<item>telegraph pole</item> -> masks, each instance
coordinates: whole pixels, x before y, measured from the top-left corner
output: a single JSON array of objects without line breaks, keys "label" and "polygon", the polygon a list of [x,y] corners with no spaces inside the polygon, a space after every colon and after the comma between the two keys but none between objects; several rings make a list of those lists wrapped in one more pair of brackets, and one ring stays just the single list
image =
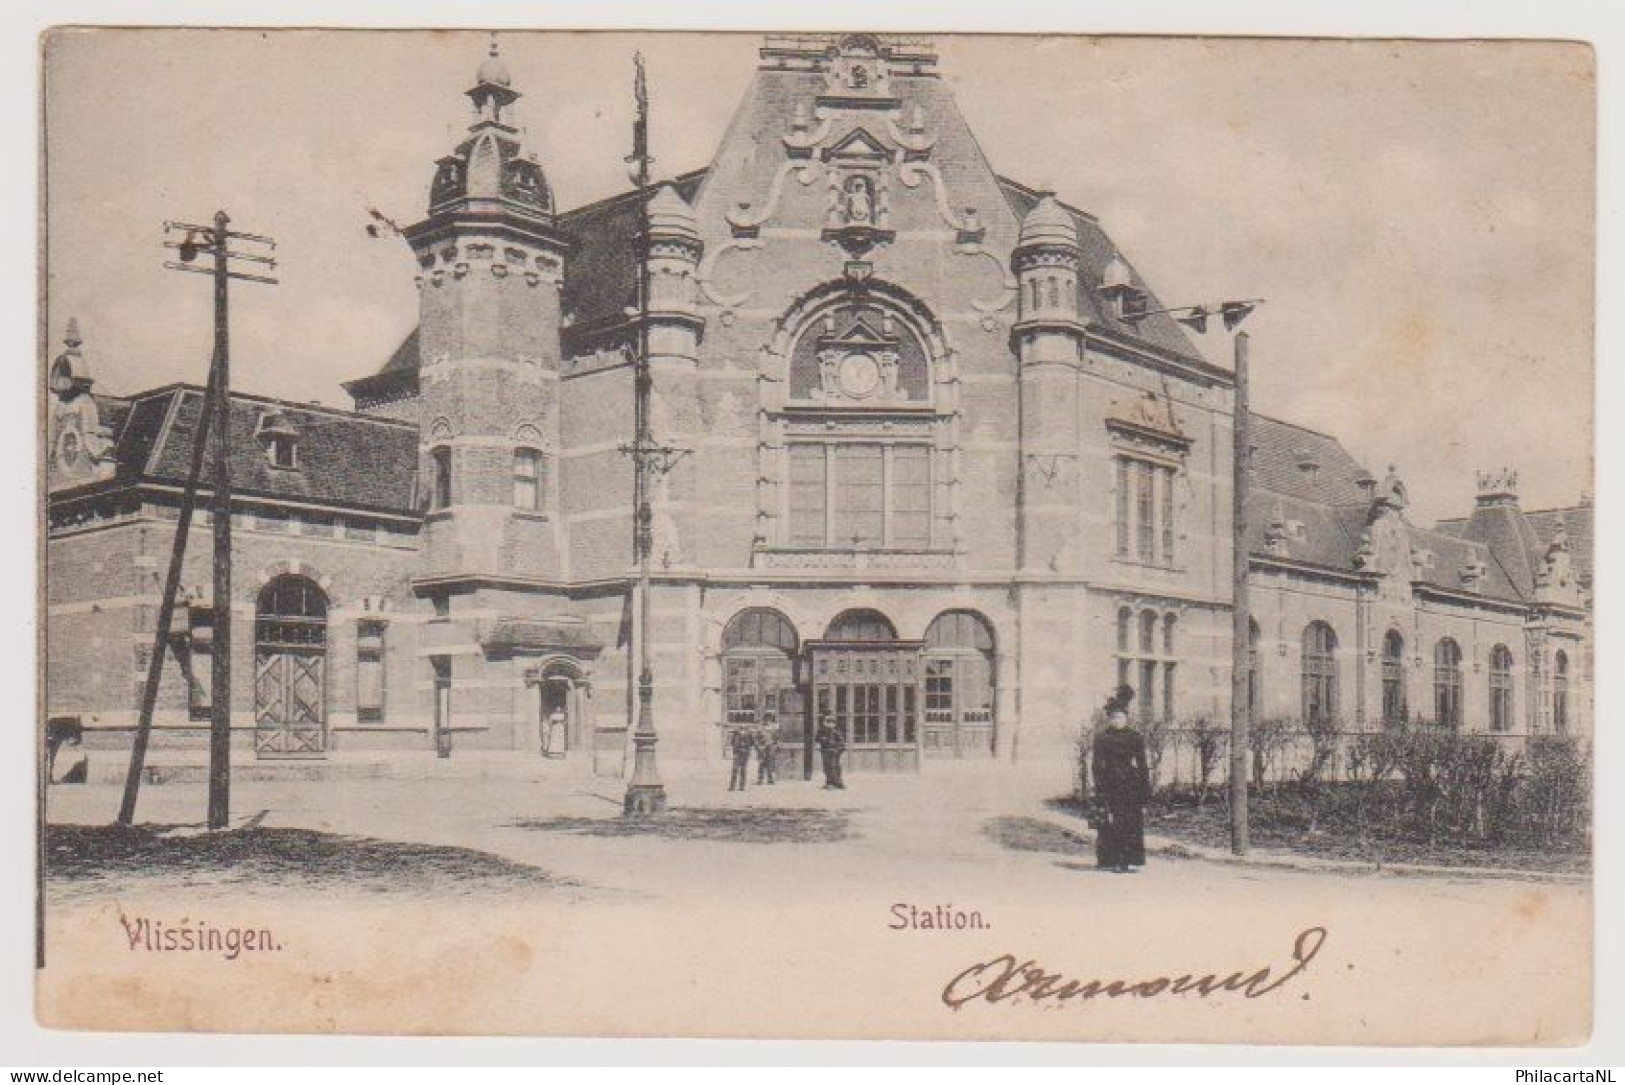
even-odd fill
[{"label": "telegraph pole", "polygon": [[[229,279],[275,284],[277,279],[232,269],[232,259],[274,267],[275,259],[262,253],[230,250],[233,241],[275,249],[272,238],[228,230],[229,215],[219,210],[210,225],[166,221],[165,233],[185,231],[182,241],[164,241],[164,246],[178,251],[179,261],[165,261],[167,269],[212,276],[213,284],[214,352],[194,445],[191,467],[183,498],[142,699],[141,710],[118,821],[125,826],[133,820],[174,608],[197,491],[209,440],[213,440],[213,570],[210,758],[207,823],[210,830],[226,829],[229,821],[231,686],[231,506],[230,452]],[[213,256],[211,268],[193,266],[200,253]]]},{"label": "telegraph pole", "polygon": [[1249,335],[1243,330],[1234,335],[1233,469],[1232,638],[1230,789],[1230,829],[1232,853],[1241,857],[1249,850],[1248,771],[1249,729],[1252,706],[1250,613],[1247,509],[1252,459],[1249,372]]},{"label": "telegraph pole", "polygon": [[1165,314],[1199,333],[1206,333],[1209,318],[1219,316],[1226,331],[1233,332],[1234,368],[1232,530],[1232,630],[1231,723],[1229,769],[1230,827],[1232,853],[1244,856],[1249,850],[1248,764],[1251,699],[1251,623],[1248,572],[1247,508],[1251,477],[1251,435],[1248,333],[1234,331],[1264,299],[1247,299],[1204,305],[1174,307],[1134,314],[1124,318],[1133,324],[1151,315]]}]

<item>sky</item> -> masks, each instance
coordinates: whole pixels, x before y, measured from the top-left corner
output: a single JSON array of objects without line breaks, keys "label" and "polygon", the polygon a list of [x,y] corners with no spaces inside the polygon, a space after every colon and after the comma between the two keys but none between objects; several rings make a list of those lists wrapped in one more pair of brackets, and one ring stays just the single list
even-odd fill
[{"label": "sky", "polygon": [[[1470,512],[1476,468],[1518,468],[1525,508],[1571,504],[1592,487],[1595,79],[1591,51],[1574,45],[935,35],[942,73],[996,171],[1092,212],[1167,305],[1261,296],[1268,302],[1250,321],[1255,409],[1338,436],[1374,472],[1395,463],[1408,483],[1418,522]],[[162,269],[164,220],[205,221],[224,206],[235,229],[276,237],[279,285],[237,284],[232,295],[234,385],[243,391],[348,406],[340,383],[375,371],[416,322],[415,266],[403,241],[366,235],[369,206],[404,224],[422,216],[435,159],[450,150],[469,121],[464,97],[489,37],[460,31],[59,31],[48,40],[46,65],[47,315],[53,345],[69,315],[78,317],[100,390],[116,394],[205,375],[211,331],[207,282]],[[753,35],[510,33],[500,36],[525,127],[564,209],[625,189],[634,49],[648,57],[657,175],[673,175],[707,164],[752,76],[759,39]],[[1214,332],[1196,341],[1215,361],[1226,362],[1228,339]]]}]

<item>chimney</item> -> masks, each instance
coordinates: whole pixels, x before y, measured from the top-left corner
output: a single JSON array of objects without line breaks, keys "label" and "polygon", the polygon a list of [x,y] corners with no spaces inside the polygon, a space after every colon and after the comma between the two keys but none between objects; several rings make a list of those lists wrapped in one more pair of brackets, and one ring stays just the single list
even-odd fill
[{"label": "chimney", "polygon": [[1517,472],[1510,468],[1503,468],[1497,471],[1477,471],[1477,508],[1487,508],[1505,506],[1516,507],[1518,503],[1517,490]]}]

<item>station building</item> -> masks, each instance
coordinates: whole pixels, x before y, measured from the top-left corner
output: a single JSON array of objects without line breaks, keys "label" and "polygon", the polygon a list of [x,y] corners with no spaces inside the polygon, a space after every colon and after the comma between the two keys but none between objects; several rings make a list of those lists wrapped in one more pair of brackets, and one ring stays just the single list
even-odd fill
[{"label": "station building", "polygon": [[[662,765],[720,762],[727,725],[776,726],[788,768],[811,763],[811,721],[827,711],[847,734],[853,770],[920,772],[945,759],[1066,766],[1078,729],[1117,682],[1134,685],[1147,718],[1226,718],[1230,696],[1231,373],[1205,360],[1091,214],[993,171],[955,105],[927,43],[886,36],[773,37],[713,163],[659,186],[564,211],[515,120],[520,95],[494,46],[468,91],[477,119],[431,168],[425,217],[403,231],[418,261],[419,324],[375,373],[347,383],[351,411],[234,393],[229,418],[234,494],[233,717],[243,755],[269,761],[485,751],[537,758],[543,721],[563,714],[563,763],[614,776],[627,771],[636,638],[650,638]],[[1591,506],[1524,512],[1510,471],[1481,475],[1471,515],[1430,526],[1411,523],[1404,481],[1357,464],[1333,436],[1259,417],[1250,510],[1255,708],[1261,716],[1334,718],[1351,731],[1419,717],[1517,736],[1589,730]],[[129,744],[203,390],[179,385],[113,397],[94,388],[119,352],[70,328],[49,370],[48,713],[80,720],[98,744]],[[210,528],[197,517],[158,708],[155,760],[202,750],[210,703]],[[633,364],[641,330],[650,346],[653,433],[681,453],[655,481],[651,628],[637,629],[632,551]],[[647,273],[647,329],[637,293]]]}]

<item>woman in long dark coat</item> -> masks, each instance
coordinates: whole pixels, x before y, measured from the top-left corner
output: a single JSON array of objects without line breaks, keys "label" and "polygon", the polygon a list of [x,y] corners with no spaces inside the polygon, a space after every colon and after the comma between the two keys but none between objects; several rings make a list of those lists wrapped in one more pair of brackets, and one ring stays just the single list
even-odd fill
[{"label": "woman in long dark coat", "polygon": [[1135,693],[1130,687],[1120,686],[1105,708],[1106,723],[1094,739],[1091,760],[1096,801],[1095,807],[1097,867],[1115,872],[1126,872],[1145,863],[1143,809],[1151,791],[1144,739],[1129,723],[1128,707]]}]

